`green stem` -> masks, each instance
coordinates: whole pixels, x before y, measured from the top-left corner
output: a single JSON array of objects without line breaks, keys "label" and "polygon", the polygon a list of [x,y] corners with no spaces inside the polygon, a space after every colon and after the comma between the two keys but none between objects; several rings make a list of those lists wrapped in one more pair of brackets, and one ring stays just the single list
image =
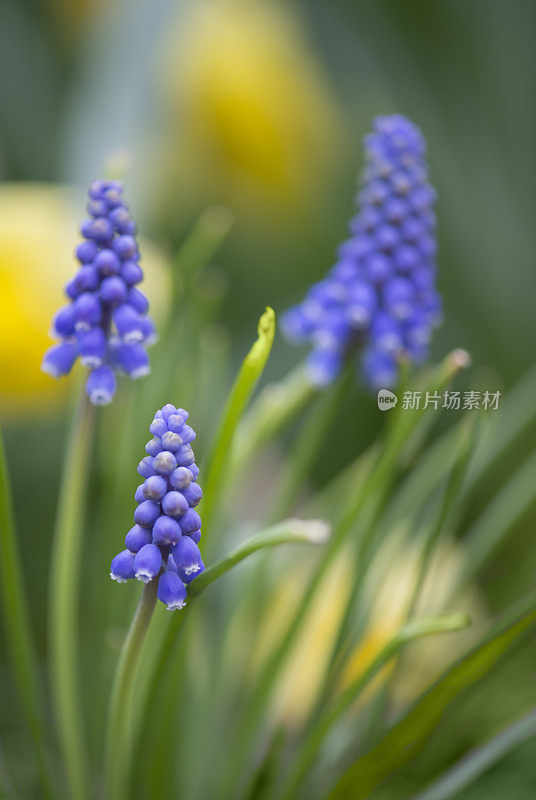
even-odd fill
[{"label": "green stem", "polygon": [[122,800],[126,795],[128,784],[128,772],[131,748],[131,729],[130,722],[132,698],[137,667],[156,603],[158,580],[154,579],[145,586],[125,640],[117,666],[110,698],[110,706],[107,729],[105,762],[106,772],[106,790],[105,797],[109,800]]},{"label": "green stem", "polygon": [[79,671],[77,637],[78,631],[78,594],[80,582],[80,567],[83,538],[85,502],[94,427],[95,411],[83,390],[74,415],[68,441],[60,490],[51,561],[49,595],[49,626],[50,674],[61,745],[69,780],[72,797],[76,800],[86,800],[89,795],[89,784],[87,758],[84,741],[80,692],[78,682]]},{"label": "green stem", "polygon": [[11,490],[3,441],[0,432],[0,589],[2,596],[6,638],[14,668],[15,678],[17,682],[28,724],[37,752],[41,782],[44,794],[48,797],[53,797],[52,784],[45,748],[46,732],[45,714],[34,643],[20,557],[15,528]]}]

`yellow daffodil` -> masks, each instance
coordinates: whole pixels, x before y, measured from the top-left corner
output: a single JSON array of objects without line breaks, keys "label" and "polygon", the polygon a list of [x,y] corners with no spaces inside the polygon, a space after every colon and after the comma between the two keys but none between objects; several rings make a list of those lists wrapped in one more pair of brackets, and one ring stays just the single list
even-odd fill
[{"label": "yellow daffodil", "polygon": [[170,138],[163,160],[168,186],[187,187],[189,198],[210,196],[234,206],[261,202],[283,210],[316,201],[314,195],[329,180],[340,158],[344,137],[340,113],[335,103],[326,77],[296,16],[285,3],[260,0],[208,0],[202,3],[193,3],[180,19],[180,25],[171,34],[165,62],[165,103],[172,117]]},{"label": "yellow daffodil", "polygon": [[[354,575],[351,551],[347,548],[328,570],[276,687],[274,700],[270,706],[274,720],[293,727],[303,722],[312,708],[321,686],[353,581]],[[339,690],[343,688],[362,674],[382,648],[404,624],[417,572],[419,549],[413,544],[408,542],[402,534],[391,538],[381,549],[368,573],[361,604],[368,609],[366,626],[340,677]],[[427,687],[441,669],[462,651],[472,633],[468,632],[438,637],[412,645],[404,661],[404,666],[397,680],[395,701],[405,703]],[[267,605],[267,614],[251,667],[256,670],[279,639],[294,610],[306,584],[308,565],[304,563],[300,566],[295,565],[285,581],[278,572],[277,590]],[[437,614],[446,607],[452,612],[451,594],[463,557],[459,549],[452,543],[439,547],[417,611],[420,616]],[[473,621],[484,618],[485,614],[476,592],[472,591],[456,599],[455,609],[469,612]],[[365,698],[383,681],[392,668],[392,662],[369,686]]]}]

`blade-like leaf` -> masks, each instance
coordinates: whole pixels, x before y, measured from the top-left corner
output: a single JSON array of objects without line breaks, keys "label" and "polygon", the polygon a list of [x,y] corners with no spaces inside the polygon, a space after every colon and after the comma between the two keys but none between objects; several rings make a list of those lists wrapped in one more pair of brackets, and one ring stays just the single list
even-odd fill
[{"label": "blade-like leaf", "polygon": [[228,400],[219,429],[216,435],[211,454],[208,460],[208,469],[204,489],[204,497],[202,505],[204,528],[205,548],[207,543],[207,532],[210,536],[210,525],[217,501],[223,488],[222,476],[231,448],[237,425],[269,357],[275,332],[275,312],[268,306],[258,323],[258,337],[244,360]]},{"label": "blade-like leaf", "polygon": [[188,589],[189,598],[195,598],[219,577],[235,565],[250,555],[262,549],[269,548],[282,544],[302,542],[316,544],[322,544],[328,540],[330,533],[330,526],[322,520],[311,520],[289,519],[264,531],[248,540],[227,555],[216,562],[190,583]]},{"label": "blade-like leaf", "polygon": [[394,637],[381,649],[365,671],[342,692],[329,710],[315,721],[308,729],[297,756],[293,761],[290,774],[279,800],[292,800],[301,782],[305,777],[315,758],[325,738],[337,720],[349,710],[362,691],[380,670],[397,654],[401,647],[420,638],[441,633],[457,631],[467,627],[471,622],[466,615],[457,613],[422,619],[413,620],[402,627]]},{"label": "blade-like leaf", "polygon": [[41,690],[39,683],[37,662],[24,584],[22,564],[16,536],[9,477],[2,437],[0,432],[0,585],[4,618],[6,643],[9,648],[16,680],[20,691],[29,728],[36,747],[43,791],[47,797],[53,796],[52,786],[45,749],[46,731],[44,707]]},{"label": "blade-like leaf", "polygon": [[508,727],[484,745],[471,751],[455,764],[427,789],[414,798],[414,800],[447,800],[475,781],[484,772],[514,749],[532,737],[536,736],[536,708]]},{"label": "blade-like leaf", "polygon": [[386,735],[373,749],[358,759],[343,775],[329,794],[329,800],[364,800],[388,777],[393,774],[422,749],[431,733],[438,725],[449,703],[462,691],[486,675],[511,645],[519,639],[536,620],[536,594],[532,594],[512,610],[499,624],[492,635],[449,669],[446,673]]}]

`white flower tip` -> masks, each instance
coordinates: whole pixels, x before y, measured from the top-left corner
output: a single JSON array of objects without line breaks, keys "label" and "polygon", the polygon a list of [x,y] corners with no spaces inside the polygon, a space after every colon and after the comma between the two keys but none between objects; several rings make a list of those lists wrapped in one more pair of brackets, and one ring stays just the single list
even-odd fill
[{"label": "white flower tip", "polygon": [[459,369],[463,369],[469,367],[471,363],[472,359],[470,353],[466,350],[462,348],[457,348],[451,352],[449,357],[452,364],[454,368]]},{"label": "white flower tip", "polygon": [[80,358],[80,361],[82,365],[92,368],[96,368],[102,364],[102,358],[96,356],[92,356],[88,355]]},{"label": "white flower tip", "polygon": [[143,341],[144,336],[142,331],[138,329],[135,329],[130,331],[124,335],[123,339],[125,343],[137,343]]},{"label": "white flower tip", "polygon": [[186,605],[186,601],[174,601],[166,606],[167,609],[171,611],[181,609]]},{"label": "white flower tip", "polygon": [[123,578],[118,575],[113,573],[114,572],[110,572],[110,576],[112,580],[114,580],[119,583],[126,583],[128,579]]},{"label": "white flower tip", "polygon": [[199,572],[201,569],[201,564],[197,563],[196,563],[184,568],[184,572],[187,576],[188,575]]},{"label": "white flower tip", "polygon": [[134,380],[144,377],[150,374],[151,369],[148,365],[144,365],[139,367],[131,372],[130,373],[129,377]]},{"label": "white flower tip", "polygon": [[53,364],[52,364],[44,358],[41,365],[41,370],[45,373],[52,377],[52,378],[57,379],[61,376],[61,372],[56,369]]},{"label": "white flower tip", "polygon": [[95,405],[105,405],[110,404],[114,396],[108,392],[104,390],[100,389],[101,390],[94,390],[90,395],[90,401]]},{"label": "white flower tip", "polygon": [[331,534],[331,525],[324,520],[320,519],[302,520],[298,519],[294,519],[290,521],[293,532],[300,536],[305,540],[313,544],[323,544],[328,540]]}]

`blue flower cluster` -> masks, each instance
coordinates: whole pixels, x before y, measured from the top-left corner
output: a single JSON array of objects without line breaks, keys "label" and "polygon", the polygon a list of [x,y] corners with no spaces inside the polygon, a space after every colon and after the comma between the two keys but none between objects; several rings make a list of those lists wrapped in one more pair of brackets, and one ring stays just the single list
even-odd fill
[{"label": "blue flower cluster", "polygon": [[436,220],[434,212],[435,192],[429,183],[424,140],[418,128],[405,117],[394,115],[375,118],[372,133],[365,138],[366,159],[361,190],[358,196],[359,212],[350,224],[351,236],[339,248],[337,262],[325,278],[310,289],[304,301],[283,315],[282,326],[287,339],[297,344],[309,343],[312,347],[307,364],[311,381],[320,386],[330,384],[339,373],[349,354],[357,350],[361,351],[364,379],[371,388],[388,387],[396,383],[399,359],[404,358],[419,364],[426,357],[432,329],[441,321],[441,299],[435,288],[436,268]]},{"label": "blue flower cluster", "polygon": [[93,404],[106,404],[112,401],[116,388],[115,371],[123,372],[133,379],[147,375],[151,369],[145,347],[156,340],[154,324],[148,315],[148,300],[135,286],[144,278],[139,263],[140,255],[135,237],[136,227],[123,200],[121,182],[96,180],[89,188],[88,217],[80,226],[84,239],[74,251],[81,266],[74,278],[64,288],[70,303],[58,310],[53,322],[53,336],[62,340],[46,352],[41,369],[56,378],[69,373],[78,357],[90,370],[86,385],[87,394]]},{"label": "blue flower cluster", "polygon": [[138,504],[134,514],[134,525],[127,534],[125,540],[126,549],[117,555],[111,562],[111,578],[119,582],[134,578],[146,583],[158,577],[158,598],[171,610],[184,607],[186,599],[186,585],[202,572],[204,566],[198,546],[201,534],[201,519],[195,508],[203,496],[197,480],[199,472],[191,445],[196,433],[187,423],[189,413],[168,403],[156,413],[149,429],[153,437],[146,445],[147,456],[138,464],[138,472],[145,480],[136,490],[135,499]]}]

